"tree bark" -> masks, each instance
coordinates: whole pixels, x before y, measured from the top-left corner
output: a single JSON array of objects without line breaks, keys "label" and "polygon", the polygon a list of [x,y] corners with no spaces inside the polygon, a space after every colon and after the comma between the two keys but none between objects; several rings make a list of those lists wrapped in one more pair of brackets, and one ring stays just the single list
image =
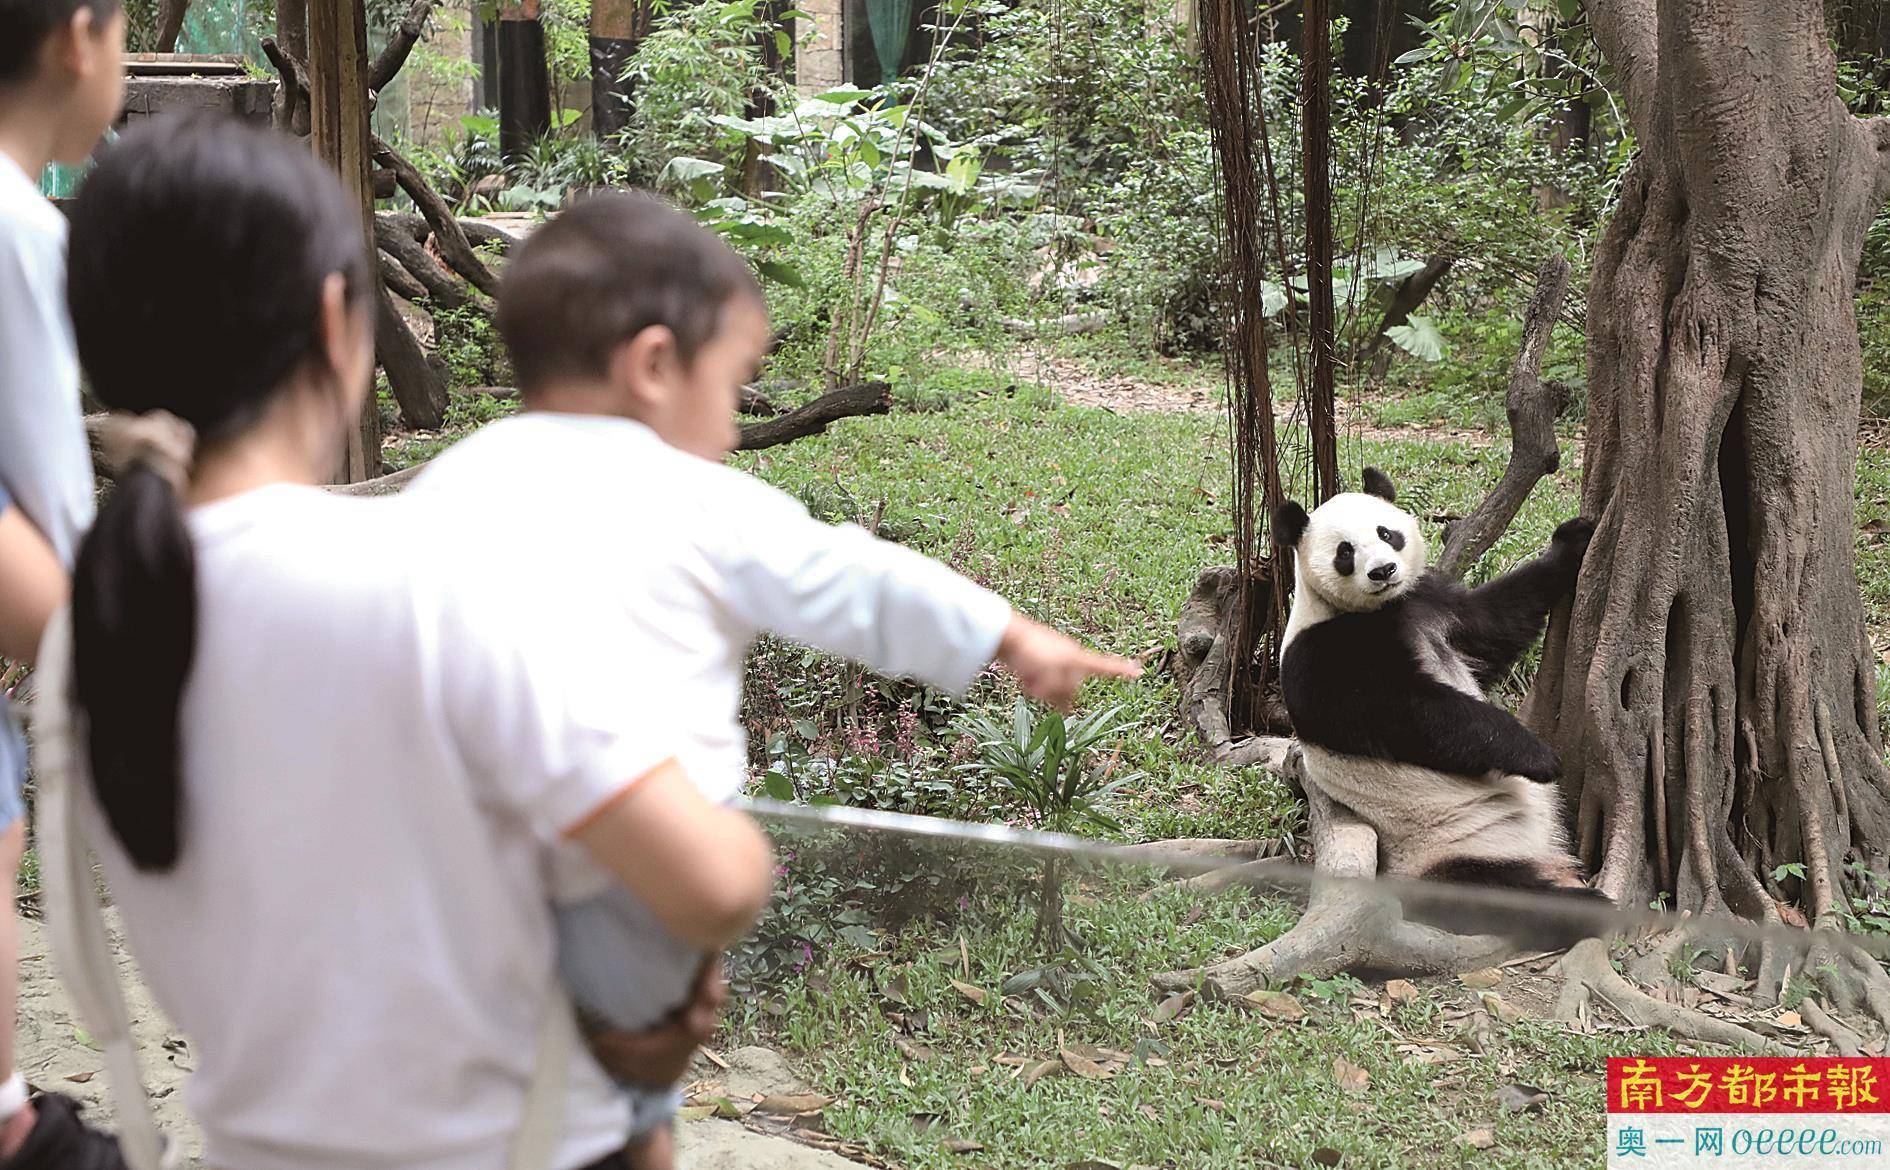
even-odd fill
[{"label": "tree bark", "polygon": [[509,159],[522,154],[537,139],[549,132],[551,112],[545,34],[540,18],[540,0],[501,0],[498,7],[498,44],[500,91],[500,142],[502,155]]},{"label": "tree bark", "polygon": [[[362,0],[337,0],[333,3],[316,3],[308,13],[308,83],[312,145],[316,154],[331,166],[359,204],[364,240],[372,240],[372,203],[369,173],[369,104],[366,84],[367,48],[365,12]],[[378,405],[370,395],[361,413],[360,424],[350,434],[340,474],[341,482],[355,482],[377,476],[380,464]]]},{"label": "tree bark", "polygon": [[[1596,35],[1622,86],[1641,150],[1624,177],[1619,208],[1596,252],[1588,308],[1590,391],[1582,511],[1600,519],[1572,604],[1555,614],[1524,718],[1559,751],[1580,854],[1617,902],[1639,905],[1664,892],[1678,910],[1779,918],[1767,878],[1778,864],[1804,864],[1802,896],[1814,925],[1835,926],[1846,854],[1869,858],[1890,850],[1890,778],[1882,760],[1875,677],[1854,563],[1853,494],[1862,369],[1852,298],[1864,231],[1890,189],[1890,127],[1850,118],[1835,93],[1834,66],[1819,0],[1589,0]],[[1780,970],[1762,955],[1760,992],[1775,991]]]}]

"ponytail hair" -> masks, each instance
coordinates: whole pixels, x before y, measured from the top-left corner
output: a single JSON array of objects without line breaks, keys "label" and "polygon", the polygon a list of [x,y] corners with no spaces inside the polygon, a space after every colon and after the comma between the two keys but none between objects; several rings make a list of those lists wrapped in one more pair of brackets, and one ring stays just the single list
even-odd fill
[{"label": "ponytail hair", "polygon": [[[361,212],[302,143],[222,117],[198,117],[148,122],[105,150],[71,209],[67,294],[77,347],[94,396],[116,412],[176,417],[136,419],[139,429],[179,422],[207,450],[241,439],[322,345],[321,298],[326,278],[339,272],[357,304],[371,289]],[[73,702],[83,717],[93,785],[109,825],[137,868],[168,871],[181,855],[184,800],[179,712],[194,656],[198,606],[194,549],[183,506],[191,455],[150,438],[129,443],[113,491],[81,546],[72,582]]]}]

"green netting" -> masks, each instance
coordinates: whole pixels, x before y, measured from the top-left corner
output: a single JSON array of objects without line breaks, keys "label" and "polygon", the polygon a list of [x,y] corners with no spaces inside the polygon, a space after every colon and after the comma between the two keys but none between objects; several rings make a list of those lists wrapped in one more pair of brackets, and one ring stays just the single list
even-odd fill
[{"label": "green netting", "polygon": [[913,7],[913,0],[864,0],[874,49],[880,67],[882,80],[888,82],[898,78],[910,33]]}]

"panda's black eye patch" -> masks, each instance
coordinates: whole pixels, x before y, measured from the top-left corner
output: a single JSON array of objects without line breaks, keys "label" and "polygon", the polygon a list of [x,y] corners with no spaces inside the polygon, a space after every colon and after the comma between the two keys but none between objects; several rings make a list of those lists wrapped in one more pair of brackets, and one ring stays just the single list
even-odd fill
[{"label": "panda's black eye patch", "polygon": [[1378,536],[1390,547],[1395,551],[1402,551],[1405,544],[1405,537],[1401,532],[1380,526],[1377,531]]},{"label": "panda's black eye patch", "polygon": [[1353,573],[1355,566],[1354,547],[1348,542],[1341,542],[1337,547],[1334,559],[1334,569],[1341,576],[1349,576]]}]

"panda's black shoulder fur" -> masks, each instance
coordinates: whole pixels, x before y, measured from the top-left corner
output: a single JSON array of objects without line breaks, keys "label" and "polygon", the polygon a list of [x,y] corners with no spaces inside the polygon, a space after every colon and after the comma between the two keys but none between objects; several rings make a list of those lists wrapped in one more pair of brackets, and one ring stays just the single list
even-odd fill
[{"label": "panda's black shoulder fur", "polygon": [[1421,766],[1462,776],[1496,771],[1551,782],[1560,772],[1552,751],[1510,715],[1481,696],[1467,694],[1440,680],[1425,655],[1452,654],[1460,659],[1485,689],[1504,676],[1539,634],[1549,609],[1572,585],[1581,554],[1558,540],[1540,557],[1474,590],[1430,572],[1398,599],[1370,613],[1342,613],[1298,632],[1282,661],[1282,696],[1302,740],[1335,752]]}]

